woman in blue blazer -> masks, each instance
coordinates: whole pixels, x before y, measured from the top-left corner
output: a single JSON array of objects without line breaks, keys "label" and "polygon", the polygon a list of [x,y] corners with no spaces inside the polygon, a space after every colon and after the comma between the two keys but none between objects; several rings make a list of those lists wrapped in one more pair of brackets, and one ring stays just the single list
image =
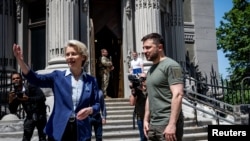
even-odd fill
[{"label": "woman in blue blazer", "polygon": [[88,58],[87,47],[82,42],[75,40],[69,40],[64,49],[65,54],[65,58],[69,68],[65,70],[54,70],[53,72],[46,74],[39,74],[31,70],[26,64],[23,59],[22,51],[19,45],[15,44],[13,46],[13,52],[15,56],[25,78],[31,83],[43,88],[51,88],[54,94],[54,103],[53,110],[50,116],[44,131],[48,136],[49,141],[91,141],[91,126],[89,120],[89,115],[99,113],[100,107],[98,95],[98,87],[97,82],[95,77],[89,75],[83,71],[83,66]]}]

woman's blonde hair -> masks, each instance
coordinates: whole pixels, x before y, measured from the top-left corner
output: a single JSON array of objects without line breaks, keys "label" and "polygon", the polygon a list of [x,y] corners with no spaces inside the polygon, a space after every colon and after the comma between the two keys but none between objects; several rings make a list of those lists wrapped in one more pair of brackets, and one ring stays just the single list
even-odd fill
[{"label": "woman's blonde hair", "polygon": [[88,59],[88,50],[85,44],[77,40],[69,40],[66,44],[64,48],[64,53],[66,56],[65,52],[66,54],[66,48],[69,47],[73,47],[80,55],[85,56],[85,59],[82,65],[83,66]]}]

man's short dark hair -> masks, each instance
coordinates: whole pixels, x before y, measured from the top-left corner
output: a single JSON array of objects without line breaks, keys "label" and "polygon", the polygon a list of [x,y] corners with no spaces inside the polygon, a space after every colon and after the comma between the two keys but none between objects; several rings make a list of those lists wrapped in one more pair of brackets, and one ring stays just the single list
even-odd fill
[{"label": "man's short dark hair", "polygon": [[15,71],[11,73],[11,79],[14,74],[18,74],[20,77],[22,81],[22,74],[18,72]]},{"label": "man's short dark hair", "polygon": [[20,80],[23,81],[23,79],[22,74],[16,71],[15,71],[11,73],[11,79],[10,77],[12,83],[12,79],[13,75],[17,74],[18,75],[20,76]]},{"label": "man's short dark hair", "polygon": [[149,39],[152,39],[154,42],[154,44],[162,44],[164,47],[165,43],[163,37],[158,33],[151,33],[146,35],[140,40],[143,42],[144,42]]}]

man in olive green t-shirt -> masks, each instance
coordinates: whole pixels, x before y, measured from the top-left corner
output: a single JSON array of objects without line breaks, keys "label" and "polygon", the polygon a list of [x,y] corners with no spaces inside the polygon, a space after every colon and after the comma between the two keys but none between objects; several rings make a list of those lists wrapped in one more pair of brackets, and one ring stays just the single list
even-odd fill
[{"label": "man in olive green t-shirt", "polygon": [[157,33],[152,33],[147,35],[142,38],[143,46],[143,51],[148,61],[152,61],[153,64],[147,73],[147,78],[146,82],[148,95],[145,108],[144,125],[144,134],[148,137],[148,141],[182,141],[183,133],[183,126],[184,124],[182,110],[182,100],[184,93],[184,85],[183,87],[184,80],[181,66],[177,62],[170,58],[165,56],[164,51],[164,41],[161,35]]}]

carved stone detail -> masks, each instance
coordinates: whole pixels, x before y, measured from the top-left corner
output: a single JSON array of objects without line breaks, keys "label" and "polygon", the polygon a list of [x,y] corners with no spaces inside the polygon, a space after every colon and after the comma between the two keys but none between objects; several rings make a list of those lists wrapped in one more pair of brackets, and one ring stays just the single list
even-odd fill
[{"label": "carved stone detail", "polygon": [[195,41],[195,35],[194,24],[189,22],[185,22],[184,25],[184,39],[186,43],[194,43]]},{"label": "carved stone detail", "polygon": [[160,7],[160,5],[159,0],[136,0],[135,3],[135,8],[136,10],[141,9],[149,9],[150,8],[155,9],[159,9]]},{"label": "carved stone detail", "polygon": [[18,22],[21,22],[21,16],[22,4],[21,0],[17,0],[15,1],[16,3],[16,17]]},{"label": "carved stone detail", "polygon": [[182,18],[180,15],[173,14],[169,14],[168,18],[169,20],[168,25],[173,26],[182,26],[183,25]]},{"label": "carved stone detail", "polygon": [[82,10],[83,12],[87,12],[88,8],[88,4],[87,0],[83,0],[82,5]]},{"label": "carved stone detail", "polygon": [[[144,0],[142,4],[143,6],[143,8],[148,8],[147,5],[147,1]],[[150,4],[151,4],[150,0],[149,3]]]},{"label": "carved stone detail", "polygon": [[49,5],[50,1],[48,0],[46,2],[46,11],[48,16],[49,16],[50,8],[49,10]]},{"label": "carved stone detail", "polygon": [[185,42],[188,43],[194,43],[195,39],[194,41],[194,34],[186,33],[184,35]]},{"label": "carved stone detail", "polygon": [[126,15],[129,17],[131,17],[131,4],[130,0],[127,0],[125,9],[126,11]]}]

